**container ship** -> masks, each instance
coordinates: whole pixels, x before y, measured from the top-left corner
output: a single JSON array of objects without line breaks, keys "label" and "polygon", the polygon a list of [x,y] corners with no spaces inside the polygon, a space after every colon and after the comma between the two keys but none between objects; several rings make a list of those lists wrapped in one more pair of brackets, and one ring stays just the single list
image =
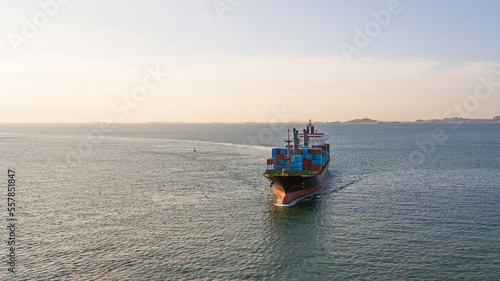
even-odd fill
[{"label": "container ship", "polygon": [[293,145],[290,139],[290,130],[285,148],[272,148],[272,158],[267,159],[267,168],[263,174],[266,179],[270,181],[270,185],[281,199],[281,204],[289,204],[296,200],[321,189],[325,181],[328,171],[328,167],[330,160],[330,146],[327,142],[329,137],[323,133],[317,133],[310,119],[307,128],[300,134],[294,127],[293,132]]}]

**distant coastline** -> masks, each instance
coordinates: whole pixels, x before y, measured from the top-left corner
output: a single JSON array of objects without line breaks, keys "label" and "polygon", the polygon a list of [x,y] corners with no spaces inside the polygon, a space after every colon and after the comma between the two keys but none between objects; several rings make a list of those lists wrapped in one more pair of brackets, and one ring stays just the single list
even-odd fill
[{"label": "distant coastline", "polygon": [[[354,119],[352,120],[341,122],[343,121],[315,121],[316,124],[411,124],[444,123],[500,123],[500,116],[496,116],[492,118],[462,118],[458,117],[439,119],[420,119],[413,121],[391,121],[377,120],[369,118]],[[265,124],[268,122],[256,122],[252,121],[240,122],[223,122],[213,121],[205,123],[206,122],[194,122],[172,121],[162,122],[152,121],[150,122],[146,122],[146,124],[154,125],[163,124],[210,124],[246,124],[250,125],[257,124]],[[301,124],[306,122],[293,121],[291,122],[280,122],[280,124]],[[100,122],[90,122],[93,124],[97,124]]]},{"label": "distant coastline", "polygon": [[[415,121],[387,121],[371,119],[369,118],[355,119],[343,122],[339,121],[332,121],[334,122],[329,121],[323,122],[319,121],[315,121],[316,124],[402,124],[400,123],[407,124],[413,124],[436,123],[500,123],[500,116],[496,116],[490,119],[486,118],[479,119],[467,118],[453,117],[455,118],[433,119],[419,119]],[[304,122],[291,122],[287,123],[282,124],[289,124],[302,123]],[[248,124],[251,122],[245,122]]]},{"label": "distant coastline", "polygon": [[385,121],[370,119],[371,118],[356,119],[344,122],[325,122],[328,123],[333,123],[356,124],[388,124],[411,123],[500,123],[500,116],[496,116],[490,119],[486,118],[480,119],[464,118],[456,117],[452,118],[436,119],[419,119],[415,121]]}]

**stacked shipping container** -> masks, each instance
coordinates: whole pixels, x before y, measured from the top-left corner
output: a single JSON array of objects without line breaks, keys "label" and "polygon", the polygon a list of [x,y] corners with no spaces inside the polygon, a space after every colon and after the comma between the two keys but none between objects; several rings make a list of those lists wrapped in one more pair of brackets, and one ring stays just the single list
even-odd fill
[{"label": "stacked shipping container", "polygon": [[[268,170],[274,169],[275,170],[311,170],[315,171],[320,170],[327,161],[330,154],[330,148],[329,143],[321,146],[317,145],[313,145],[312,147],[306,146],[299,146],[298,155],[294,155],[293,144],[286,148],[272,148],[272,158],[267,159]],[[286,162],[287,153],[289,158],[289,163]]]}]

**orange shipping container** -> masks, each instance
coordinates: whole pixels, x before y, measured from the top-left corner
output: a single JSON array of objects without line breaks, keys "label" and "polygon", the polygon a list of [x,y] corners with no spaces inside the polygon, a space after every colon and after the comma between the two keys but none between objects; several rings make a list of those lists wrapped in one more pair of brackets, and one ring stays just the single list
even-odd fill
[{"label": "orange shipping container", "polygon": [[311,170],[320,170],[321,169],[321,165],[311,165]]},{"label": "orange shipping container", "polygon": [[315,155],[321,154],[322,153],[322,149],[320,148],[313,148],[312,150],[312,154]]}]

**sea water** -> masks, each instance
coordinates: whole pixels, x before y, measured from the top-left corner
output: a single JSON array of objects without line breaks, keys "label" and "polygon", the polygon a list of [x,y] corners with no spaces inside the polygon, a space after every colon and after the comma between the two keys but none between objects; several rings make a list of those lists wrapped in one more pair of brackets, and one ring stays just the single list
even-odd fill
[{"label": "sea water", "polygon": [[262,175],[272,148],[284,146],[288,128],[302,129],[305,124],[289,125],[245,124],[138,124],[119,125],[104,132],[97,124],[4,125],[0,125],[0,161],[4,182],[0,197],[2,225],[8,225],[7,198],[8,169],[15,171],[16,187],[15,274],[8,271],[8,228],[1,227],[1,280],[338,280],[354,279],[375,280],[498,280],[500,267],[500,124],[388,124],[372,125],[316,124],[316,129],[329,135],[332,153],[328,177],[323,190],[289,207],[278,206],[269,184]]}]

